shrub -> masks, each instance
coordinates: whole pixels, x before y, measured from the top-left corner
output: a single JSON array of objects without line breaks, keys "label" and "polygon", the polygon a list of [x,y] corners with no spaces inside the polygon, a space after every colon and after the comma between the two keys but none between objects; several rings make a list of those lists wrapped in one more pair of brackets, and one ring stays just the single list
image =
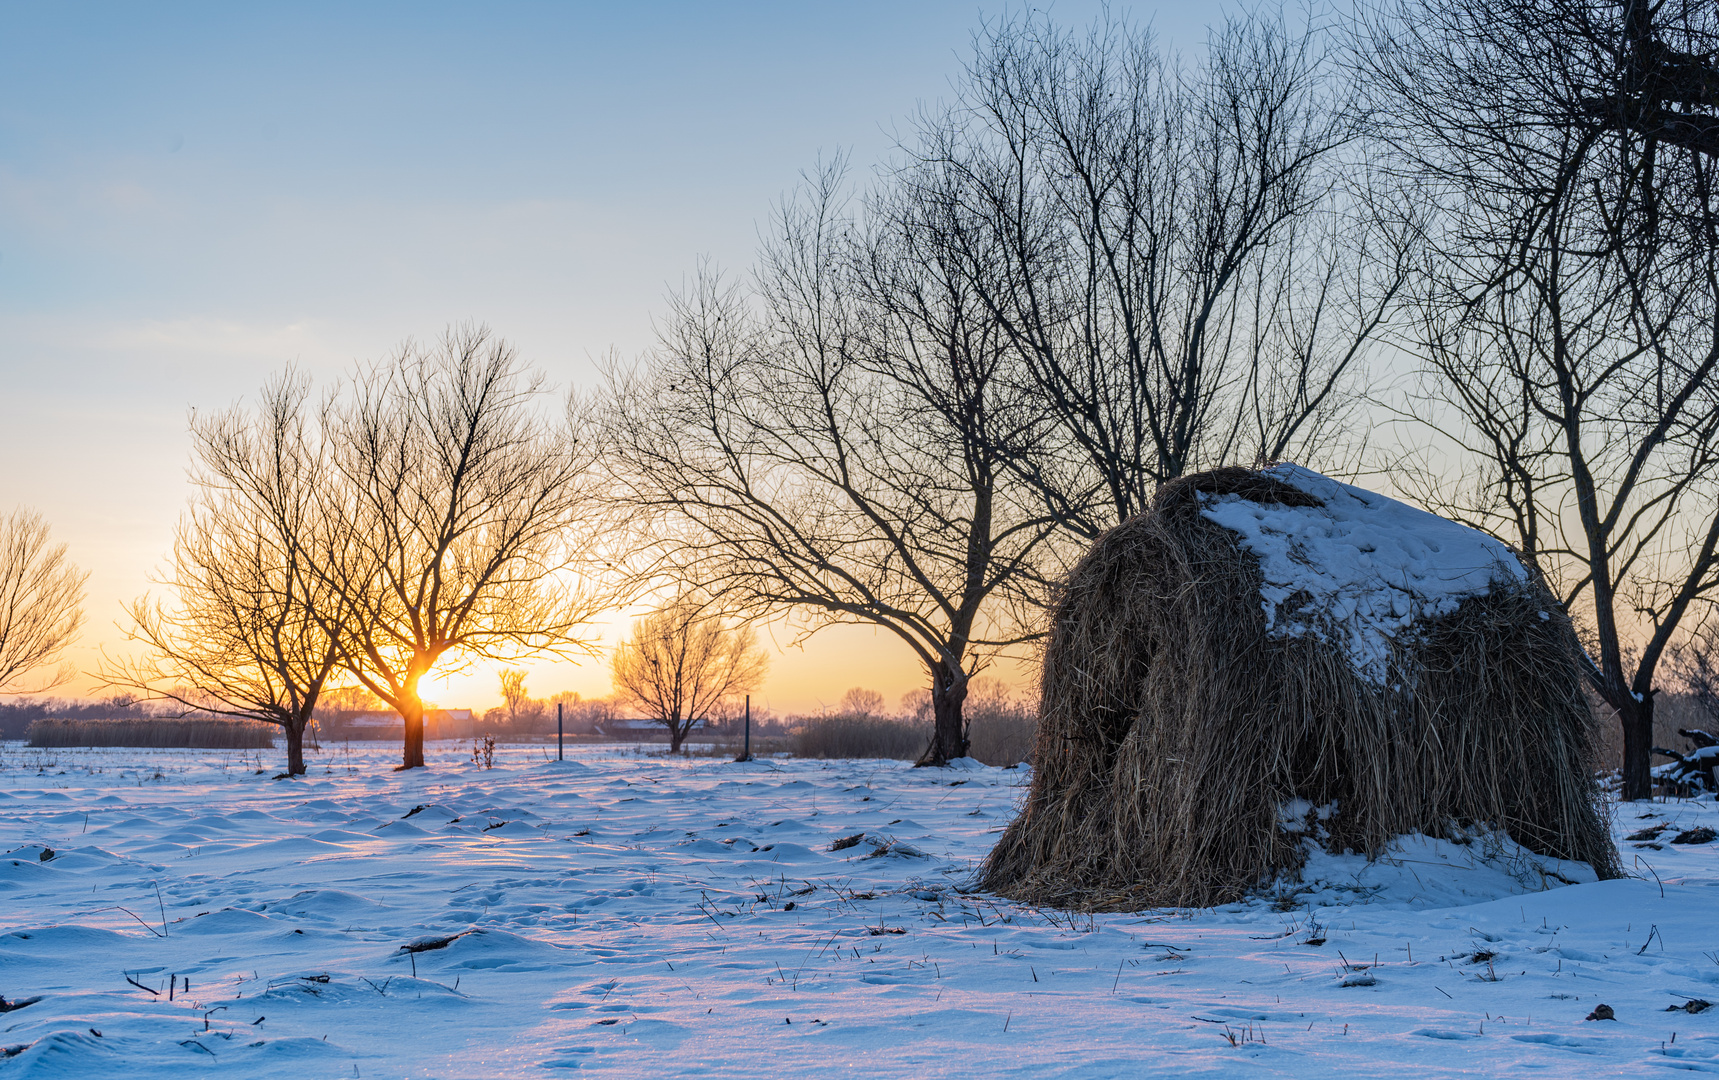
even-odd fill
[{"label": "shrub", "polygon": [[[794,756],[824,758],[889,758],[917,761],[931,740],[933,725],[930,697],[927,691],[916,691],[905,698],[906,716],[895,718],[857,711],[852,705],[875,704],[882,696],[861,690],[850,690],[843,700],[843,712],[834,716],[800,719],[787,743]],[[964,708],[970,756],[987,765],[1007,767],[1030,760],[1037,731],[1035,703],[1012,688],[993,678],[977,678],[972,681]]]},{"label": "shrub", "polygon": [[107,747],[112,746],[166,748],[254,749],[272,748],[278,728],[259,722],[218,719],[177,719],[155,718],[121,719],[67,719],[45,718],[32,722],[27,731],[28,745],[35,747]]},{"label": "shrub", "polygon": [[[963,710],[969,741],[969,756],[987,765],[1009,767],[1030,760],[1036,737],[1037,725],[1037,704],[1029,692],[1019,691],[994,678],[980,677],[972,680]],[[930,709],[929,695],[926,695],[921,707],[928,718]]]},{"label": "shrub", "polygon": [[987,765],[1007,767],[1030,761],[1036,737],[1037,724],[1033,708],[1015,703],[1007,708],[968,711],[969,756]]},{"label": "shrub", "polygon": [[792,749],[795,756],[807,758],[889,758],[914,761],[923,753],[931,738],[931,728],[929,724],[878,717],[835,716],[808,720],[793,737]]}]

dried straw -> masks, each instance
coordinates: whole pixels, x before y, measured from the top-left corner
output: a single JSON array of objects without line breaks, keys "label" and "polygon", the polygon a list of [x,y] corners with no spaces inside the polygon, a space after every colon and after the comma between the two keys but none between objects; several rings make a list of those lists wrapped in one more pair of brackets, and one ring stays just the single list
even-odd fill
[{"label": "dried straw", "polygon": [[1182,478],[1161,488],[1150,510],[1103,535],[1070,574],[1055,611],[1043,666],[1036,771],[1025,806],[987,860],[983,887],[1023,902],[1089,910],[1228,903],[1304,863],[1303,840],[1279,827],[1280,805],[1302,798],[1317,806],[1337,802],[1327,846],[1376,854],[1397,835],[1495,825],[1536,853],[1590,863],[1602,878],[1620,875],[1593,778],[1594,720],[1582,693],[1576,639],[1567,617],[1539,580],[1472,599],[1396,643],[1384,688],[1358,675],[1338,647],[1313,635],[1268,639],[1260,601],[1261,567],[1230,531],[1201,515],[1198,493],[1237,494],[1256,502],[1319,506],[1311,495],[1248,469],[1223,469]]}]

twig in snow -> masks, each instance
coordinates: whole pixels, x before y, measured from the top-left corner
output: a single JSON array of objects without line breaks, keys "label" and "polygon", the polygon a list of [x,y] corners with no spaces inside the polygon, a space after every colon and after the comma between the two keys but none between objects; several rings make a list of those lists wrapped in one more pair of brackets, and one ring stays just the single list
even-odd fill
[{"label": "twig in snow", "polygon": [[1650,933],[1647,939],[1641,948],[1637,951],[1637,955],[1641,955],[1645,953],[1655,937],[1659,937],[1661,941],[1662,951],[1664,947],[1663,937],[1660,935],[1656,923],[1650,927]]},{"label": "twig in snow", "polygon": [[1665,897],[1663,883],[1656,871],[1650,864],[1643,862],[1639,855],[1635,857],[1635,861],[1638,866],[1645,865],[1654,877],[1659,887],[1662,899]]},{"label": "twig in snow", "polygon": [[698,907],[712,922],[718,926],[719,930],[723,930],[722,925],[710,911],[706,909],[702,900]]},{"label": "twig in snow", "polygon": [[141,983],[134,979],[127,973],[125,976],[127,982],[136,987],[150,993],[153,996],[159,996],[160,992]]},{"label": "twig in snow", "polygon": [[[134,912],[120,905],[113,905],[113,908],[123,911],[127,914],[130,915],[154,935],[158,937],[166,937],[164,933],[159,932]],[[104,908],[96,911],[108,909]]]}]

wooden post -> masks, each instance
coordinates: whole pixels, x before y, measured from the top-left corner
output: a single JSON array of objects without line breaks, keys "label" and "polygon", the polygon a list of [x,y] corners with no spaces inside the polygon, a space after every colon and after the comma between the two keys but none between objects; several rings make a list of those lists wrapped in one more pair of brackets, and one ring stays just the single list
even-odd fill
[{"label": "wooden post", "polygon": [[563,703],[557,702],[557,733],[558,751],[557,760],[564,760]]},{"label": "wooden post", "polygon": [[752,761],[750,750],[750,698],[748,694],[745,699],[745,709],[744,732],[743,752],[736,760],[740,762]]}]

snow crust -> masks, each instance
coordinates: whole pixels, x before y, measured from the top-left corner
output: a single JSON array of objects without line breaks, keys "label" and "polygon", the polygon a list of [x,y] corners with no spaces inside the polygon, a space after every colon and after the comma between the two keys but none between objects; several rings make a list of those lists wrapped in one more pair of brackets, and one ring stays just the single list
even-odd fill
[{"label": "snow crust", "polygon": [[[1091,916],[1028,908],[970,890],[972,876],[1023,795],[1028,769],[914,769],[901,762],[667,760],[604,748],[545,763],[543,747],[502,746],[495,770],[471,766],[468,747],[430,743],[431,769],[391,773],[398,747],[356,744],[313,755],[311,777],[273,782],[274,763],[224,752],[25,750],[10,742],[0,757],[0,997],[37,1002],[0,1013],[1,1077],[545,1077],[579,1069],[628,1077],[1257,1077],[1545,1075],[1650,1076],[1669,1068],[1719,1072],[1719,1012],[1666,1011],[1695,999],[1719,1001],[1719,844],[1672,844],[1667,837],[1719,821],[1714,801],[1617,805],[1615,829],[1631,879],[1596,883],[1587,868],[1536,858],[1494,834],[1459,842],[1406,836],[1377,861],[1313,851],[1305,878],[1224,908]],[[1318,820],[1317,807],[1289,806],[1287,820]],[[1603,1001],[1617,1020],[1583,1021]]]},{"label": "snow crust", "polygon": [[1339,482],[1296,464],[1279,464],[1264,472],[1323,501],[1324,506],[1306,507],[1256,503],[1236,495],[1201,495],[1203,515],[1239,535],[1243,546],[1259,558],[1263,574],[1261,602],[1270,636],[1337,638],[1355,670],[1377,685],[1386,683],[1391,644],[1421,620],[1454,612],[1464,599],[1489,593],[1497,584],[1525,583],[1528,573],[1509,548],[1490,536],[1379,494]]},{"label": "snow crust", "polygon": [[1416,834],[1398,837],[1373,861],[1352,852],[1335,854],[1308,840],[1308,857],[1298,884],[1290,887],[1300,903],[1325,906],[1360,903],[1409,907],[1444,908],[1489,901],[1566,885],[1596,882],[1597,877],[1589,865],[1536,855],[1504,835],[1484,833],[1458,841]]}]

